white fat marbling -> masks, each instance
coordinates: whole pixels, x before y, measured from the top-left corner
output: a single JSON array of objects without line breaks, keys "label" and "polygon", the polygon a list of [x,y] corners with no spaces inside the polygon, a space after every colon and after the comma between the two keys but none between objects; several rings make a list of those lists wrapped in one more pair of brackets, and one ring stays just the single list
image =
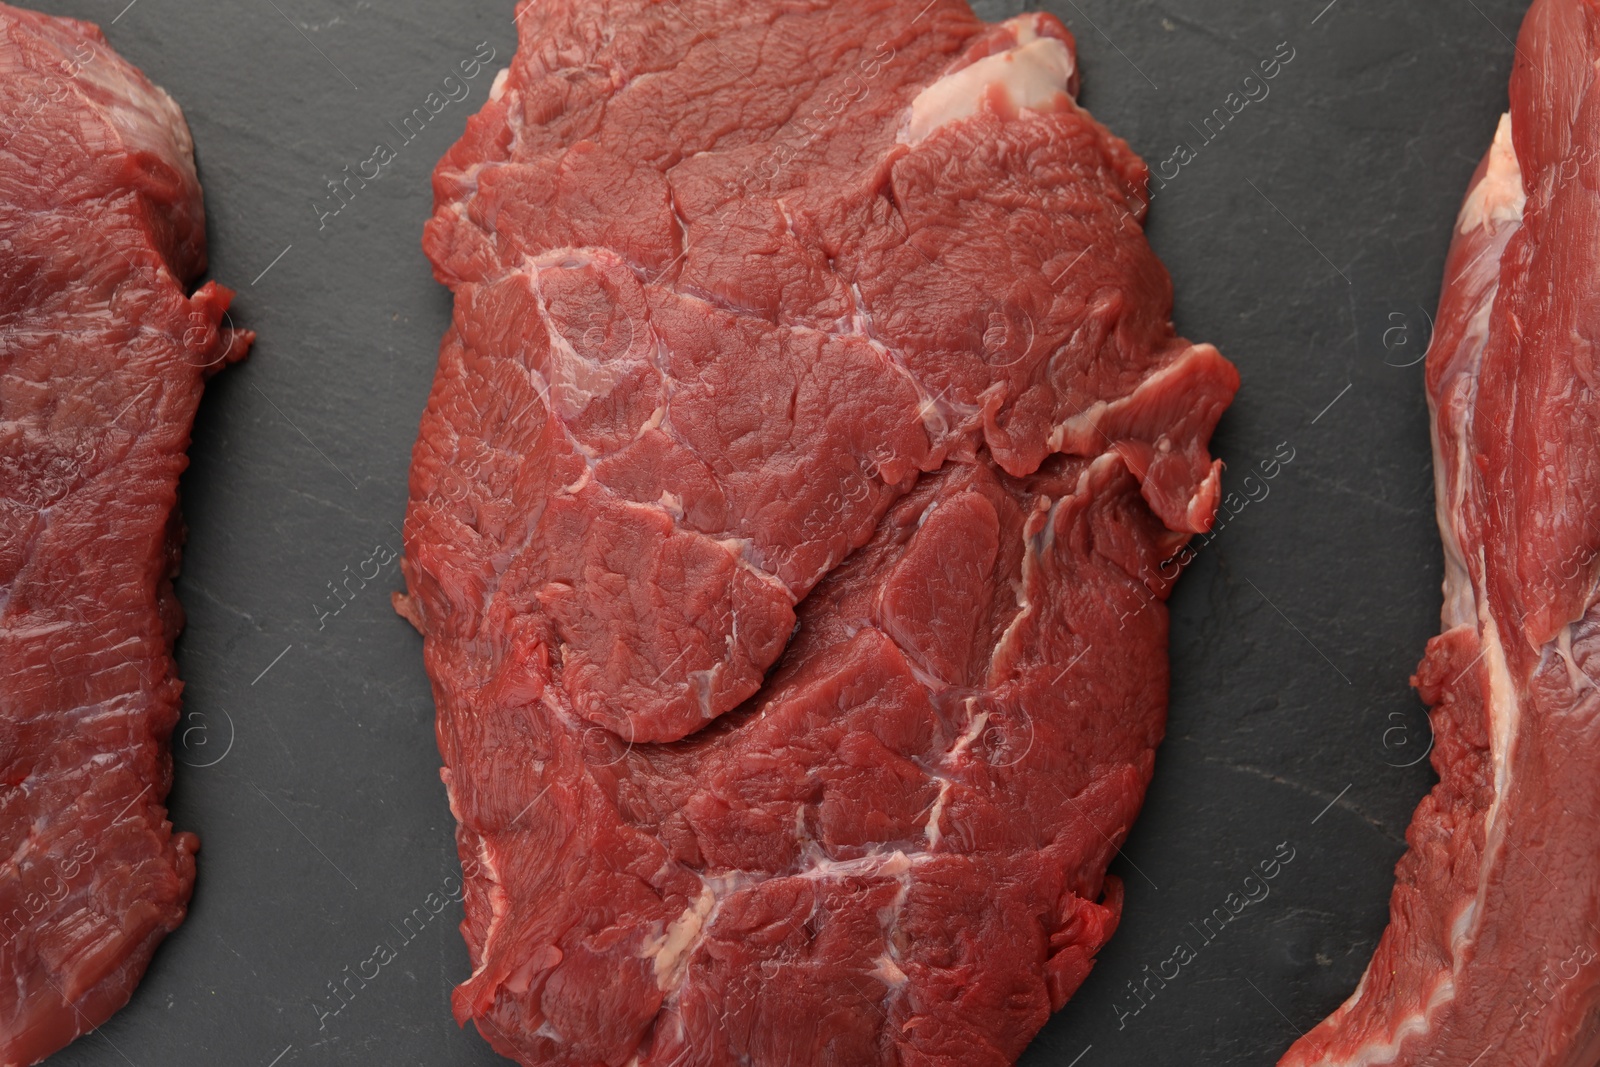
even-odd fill
[{"label": "white fat marbling", "polygon": [[1512,139],[1511,115],[1502,114],[1490,152],[1485,176],[1472,190],[1463,205],[1457,228],[1464,233],[1479,227],[1488,228],[1508,222],[1520,222],[1526,203],[1522,174]]},{"label": "white fat marbling", "polygon": [[1012,109],[1047,110],[1063,105],[1076,62],[1070,48],[1060,39],[1036,36],[1031,26],[1017,30],[1018,44],[1013,48],[983,58],[932,83],[912,101],[909,120],[901,139],[908,144],[919,144],[939,128],[977,113],[986,99],[997,92]]}]

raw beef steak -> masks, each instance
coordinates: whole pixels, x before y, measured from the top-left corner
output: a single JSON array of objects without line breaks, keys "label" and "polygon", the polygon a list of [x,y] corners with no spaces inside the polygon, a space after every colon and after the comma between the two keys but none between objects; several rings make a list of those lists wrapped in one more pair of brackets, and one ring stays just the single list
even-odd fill
[{"label": "raw beef steak", "polygon": [[115,54],[95,27],[0,6],[0,856],[0,1064],[33,1063],[105,1020],[127,1001],[158,943],[183,920],[194,876],[195,836],[173,833],[163,804],[172,778],[168,739],[177,719],[180,689],[170,651],[183,614],[171,590],[182,538],[175,494],[204,377],[246,350],[250,336],[220,327],[231,294],[210,283],[189,297],[183,285],[205,270],[203,210],[188,131],[177,105]]},{"label": "raw beef steak", "polygon": [[1391,902],[1391,920],[1365,976],[1347,1003],[1290,1050],[1284,1066],[1591,1067],[1600,1061],[1600,616],[1600,148],[1600,5],[1591,0],[1536,0],[1520,34],[1508,113],[1471,185],[1454,234],[1426,379],[1433,416],[1438,515],[1446,556],[1442,633],[1431,641],[1413,682],[1432,710],[1434,766],[1441,780],[1416,811]]},{"label": "raw beef steak", "polygon": [[522,49],[435,175],[436,211],[424,244],[456,305],[413,459],[402,612],[421,629],[439,711],[438,737],[468,885],[464,929],[474,967],[454,1002],[498,1050],[529,1065],[1008,1064],[1081,983],[1120,915],[1121,886],[1104,871],[1138,811],[1166,716],[1166,596],[1177,549],[1212,521],[1221,473],[1206,444],[1239,379],[1215,349],[1173,335],[1170,282],[1142,236],[1147,170],[1128,148],[1077,106],[1073,39],[1045,14],[986,26],[959,0],[820,2],[538,0],[519,7]]}]

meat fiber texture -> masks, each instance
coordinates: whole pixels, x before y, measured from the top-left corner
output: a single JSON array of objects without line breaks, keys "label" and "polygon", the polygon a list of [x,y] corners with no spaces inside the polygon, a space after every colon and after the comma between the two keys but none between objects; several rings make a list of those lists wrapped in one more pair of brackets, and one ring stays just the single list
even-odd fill
[{"label": "meat fiber texture", "polygon": [[186,122],[170,98],[112,52],[96,27],[0,6],[0,857],[0,1064],[32,1064],[108,1018],[127,1001],[158,944],[184,917],[194,877],[195,835],[172,832],[164,806],[173,771],[168,745],[182,690],[170,652],[183,615],[171,588],[183,535],[175,498],[203,380],[220,365],[243,355],[251,338],[223,323],[231,293],[210,283],[188,296],[184,285],[206,269],[203,209]]},{"label": "meat fiber texture", "polygon": [[1449,1067],[1589,1067],[1600,1062],[1600,651],[1600,156],[1600,5],[1591,0],[1536,0],[1520,33],[1507,113],[1476,175],[1456,226],[1426,378],[1433,419],[1438,515],[1447,557],[1442,633],[1431,641],[1412,683],[1432,709],[1432,762],[1441,780],[1416,810],[1392,898],[1390,924],[1358,989],[1336,1013],[1298,1042],[1281,1062],[1288,1067],[1394,1065]]},{"label": "meat fiber texture", "polygon": [[422,631],[466,886],[464,931],[473,968],[453,1004],[502,1053],[528,1065],[1006,1065],[1079,986],[1120,917],[1121,886],[1105,869],[1138,812],[1165,720],[1170,558],[1213,519],[1221,473],[1206,444],[1239,379],[1215,349],[1173,335],[1169,278],[1143,238],[1147,169],[1078,105],[1073,38],[1047,14],[987,26],[958,0],[796,2],[535,0],[518,8],[521,50],[435,174],[436,209],[424,245],[456,305],[414,454],[401,611]]}]

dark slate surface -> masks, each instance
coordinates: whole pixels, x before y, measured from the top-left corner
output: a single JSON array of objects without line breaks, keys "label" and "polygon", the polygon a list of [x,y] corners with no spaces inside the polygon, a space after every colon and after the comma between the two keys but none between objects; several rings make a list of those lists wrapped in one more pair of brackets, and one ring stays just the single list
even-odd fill
[{"label": "dark slate surface", "polygon": [[[1175,277],[1179,329],[1219,345],[1240,367],[1246,384],[1215,439],[1232,487],[1277,453],[1294,455],[1202,552],[1173,599],[1171,726],[1144,814],[1115,868],[1128,885],[1125,921],[1080,995],[1050,1023],[1023,1061],[1029,1067],[1268,1063],[1351,991],[1384,924],[1391,876],[1411,810],[1430,782],[1427,724],[1406,681],[1437,621],[1440,570],[1420,365],[1453,216],[1503,104],[1521,0],[1187,0],[1061,0],[1050,5],[1079,34],[1087,105],[1155,165],[1186,141],[1196,153],[1154,202],[1150,236]],[[214,277],[242,292],[233,317],[261,334],[252,358],[214,380],[201,411],[184,492],[190,536],[179,592],[191,620],[177,652],[188,691],[172,820],[204,841],[193,909],[123,1013],[50,1061],[65,1065],[467,1065],[503,1062],[449,1019],[448,990],[468,972],[455,904],[417,932],[404,921],[457,871],[417,636],[390,612],[409,453],[450,306],[417,246],[430,207],[429,170],[488,92],[488,72],[439,115],[358,198],[318,230],[325,180],[352,168],[484,41],[502,65],[514,47],[511,0],[232,0],[224,5],[148,0],[65,0],[46,9],[101,22],[115,46],[178,99],[192,125],[207,193]],[[1285,41],[1295,55],[1260,99],[1207,144],[1196,127]],[[1205,943],[1195,927],[1284,843],[1294,852],[1261,899]],[[398,953],[339,1013],[328,988],[382,943]],[[1126,985],[1167,961],[1181,940],[1197,951],[1174,980],[1142,1006]],[[336,616],[329,583],[380,570]],[[1014,0],[979,5],[993,19],[1022,10]]]}]

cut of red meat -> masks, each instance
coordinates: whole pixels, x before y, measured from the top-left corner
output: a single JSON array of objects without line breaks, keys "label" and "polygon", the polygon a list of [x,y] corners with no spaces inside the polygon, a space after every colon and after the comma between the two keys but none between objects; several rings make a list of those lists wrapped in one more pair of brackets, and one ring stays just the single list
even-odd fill
[{"label": "cut of red meat", "polygon": [[1521,30],[1507,115],[1474,179],[1456,228],[1426,374],[1433,419],[1438,515],[1447,557],[1442,633],[1431,641],[1413,682],[1431,709],[1439,783],[1416,810],[1391,903],[1391,920],[1364,978],[1349,1000],[1287,1053],[1285,1067],[1385,1065],[1444,1067],[1588,1067],[1600,1062],[1600,792],[1594,783],[1600,738],[1600,316],[1600,202],[1594,177],[1600,156],[1600,6],[1592,0],[1536,0]]},{"label": "cut of red meat", "polygon": [[1008,1064],[1081,983],[1120,915],[1121,886],[1105,869],[1138,812],[1165,722],[1167,560],[1213,516],[1221,475],[1206,446],[1239,381],[1217,350],[1173,335],[1170,282],[1142,236],[1147,170],[1130,150],[1077,106],[1073,39],[1045,14],[986,26],[960,0],[772,3],[741,0],[541,0],[518,8],[522,49],[435,175],[436,211],[424,243],[456,306],[414,455],[401,611],[422,630],[467,889],[464,931],[474,968],[454,1002],[498,1050],[529,1065]]},{"label": "cut of red meat", "polygon": [[7,1067],[33,1063],[105,1020],[127,1001],[159,942],[183,920],[193,880],[195,837],[171,831],[164,806],[171,779],[170,739],[182,690],[170,652],[183,616],[171,589],[182,539],[175,494],[204,377],[245,352],[251,336],[222,326],[231,293],[210,283],[189,297],[182,286],[206,269],[203,210],[188,131],[176,104],[112,51],[96,27],[0,6],[0,685],[0,1060]]}]

